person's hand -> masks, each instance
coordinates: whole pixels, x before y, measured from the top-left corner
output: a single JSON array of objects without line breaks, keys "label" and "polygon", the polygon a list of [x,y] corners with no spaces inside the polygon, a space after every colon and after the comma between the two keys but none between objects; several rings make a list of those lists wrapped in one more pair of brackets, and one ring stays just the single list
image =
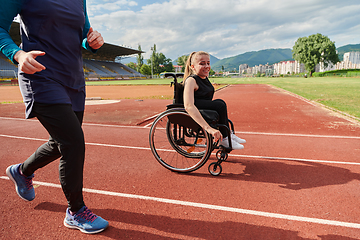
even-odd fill
[{"label": "person's hand", "polygon": [[89,44],[89,46],[93,49],[99,49],[104,43],[104,41],[102,35],[98,32],[96,30],[95,32],[91,26],[87,35],[87,40]]},{"label": "person's hand", "polygon": [[220,131],[216,129],[212,128],[210,128],[206,130],[207,132],[213,136],[215,142],[217,142],[217,141],[222,139],[222,135]]},{"label": "person's hand", "polygon": [[33,51],[27,52],[20,50],[16,54],[15,53],[14,60],[18,62],[20,71],[21,71],[28,74],[33,74],[37,72],[39,72],[46,69],[46,67],[35,60],[36,57],[45,55],[45,52],[39,51]]}]

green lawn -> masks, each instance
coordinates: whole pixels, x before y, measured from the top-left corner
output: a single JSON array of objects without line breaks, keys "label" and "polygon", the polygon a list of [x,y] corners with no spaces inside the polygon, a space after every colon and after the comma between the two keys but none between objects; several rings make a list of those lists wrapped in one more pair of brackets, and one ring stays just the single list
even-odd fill
[{"label": "green lawn", "polygon": [[[311,100],[321,103],[327,106],[349,114],[358,118],[360,118],[360,78],[329,77],[310,78],[290,77],[285,78],[249,78],[228,80],[230,81],[227,83],[236,84],[269,84],[289,91]],[[215,83],[222,83],[222,81],[226,81],[226,79],[215,79]]]},{"label": "green lawn", "polygon": [[[349,114],[358,118],[360,118],[360,78],[356,77],[352,78],[340,77],[316,77],[308,78],[298,77],[268,78],[263,77],[259,78],[210,78],[210,81],[219,84],[269,84],[289,91],[309,99]],[[115,81],[87,82],[87,85],[134,85],[143,84],[147,85],[154,84],[170,84],[171,79],[158,79],[150,80],[137,80]]]}]

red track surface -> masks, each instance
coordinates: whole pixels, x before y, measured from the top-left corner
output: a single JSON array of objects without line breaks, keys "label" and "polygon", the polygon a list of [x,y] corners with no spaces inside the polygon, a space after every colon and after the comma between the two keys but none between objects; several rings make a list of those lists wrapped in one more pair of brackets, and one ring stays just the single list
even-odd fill
[{"label": "red track surface", "polygon": [[[167,170],[157,163],[150,150],[148,141],[149,127],[136,125],[147,118],[165,110],[169,100],[122,100],[118,103],[102,105],[91,105],[86,108],[84,129],[87,145],[84,182],[86,203],[89,208],[110,222],[110,227],[102,233],[92,236],[63,227],[63,220],[67,203],[59,186],[57,161],[37,171],[35,176],[36,198],[31,202],[25,202],[16,195],[13,184],[5,175],[6,166],[24,161],[49,136],[36,120],[23,120],[23,104],[0,105],[0,168],[4,174],[0,174],[1,216],[0,239],[245,239],[316,239],[331,240],[360,239],[360,220],[359,216],[360,194],[360,125],[309,102],[280,90],[264,85],[239,85],[227,87],[216,93],[215,97],[224,99],[228,105],[230,119],[234,122],[236,133],[247,140],[245,150],[234,150],[223,165],[223,173],[215,178],[207,172],[207,164],[197,171],[187,174],[177,174]],[[212,155],[208,164],[216,159]]]}]

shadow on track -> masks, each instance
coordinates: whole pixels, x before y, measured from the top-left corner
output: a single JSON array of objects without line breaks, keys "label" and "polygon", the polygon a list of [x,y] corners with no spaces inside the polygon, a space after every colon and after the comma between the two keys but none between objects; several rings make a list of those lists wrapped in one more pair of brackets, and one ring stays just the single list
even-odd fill
[{"label": "shadow on track", "polygon": [[[265,161],[261,160],[232,160],[228,160],[223,163],[223,173],[216,178],[247,181],[279,184],[280,187],[293,190],[297,190],[313,188],[332,185],[342,185],[354,180],[360,180],[360,174],[351,172],[349,169],[312,162],[308,162],[296,161],[286,162],[269,160]],[[231,173],[232,164],[240,164],[244,167],[244,171],[240,173]],[[209,174],[193,172],[188,174],[193,176],[215,178]]]},{"label": "shadow on track", "polygon": [[[173,234],[188,238],[215,239],[260,239],[264,240],[281,239],[294,239],[298,240],[309,239],[298,236],[298,232],[268,227],[230,221],[218,222],[173,218],[165,216],[161,216],[142,213],[136,213],[113,209],[93,209],[95,213],[110,221],[110,228],[99,234],[114,239],[174,239],[172,238],[146,232],[125,229],[121,229],[111,226],[111,221],[145,227],[169,234]],[[35,210],[42,210],[54,212],[64,212],[67,206],[49,202],[42,202],[35,207]],[[317,236],[324,240],[330,240],[334,239],[347,240],[356,240],[345,236],[333,235]]]}]

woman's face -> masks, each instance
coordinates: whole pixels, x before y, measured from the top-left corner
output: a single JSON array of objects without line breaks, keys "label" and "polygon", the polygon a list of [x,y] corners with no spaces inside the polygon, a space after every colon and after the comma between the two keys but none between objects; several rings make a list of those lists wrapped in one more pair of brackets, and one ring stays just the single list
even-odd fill
[{"label": "woman's face", "polygon": [[197,75],[202,78],[204,78],[208,77],[211,68],[210,65],[210,57],[207,55],[199,55],[195,57],[195,61],[194,62],[191,66],[195,73]]}]

